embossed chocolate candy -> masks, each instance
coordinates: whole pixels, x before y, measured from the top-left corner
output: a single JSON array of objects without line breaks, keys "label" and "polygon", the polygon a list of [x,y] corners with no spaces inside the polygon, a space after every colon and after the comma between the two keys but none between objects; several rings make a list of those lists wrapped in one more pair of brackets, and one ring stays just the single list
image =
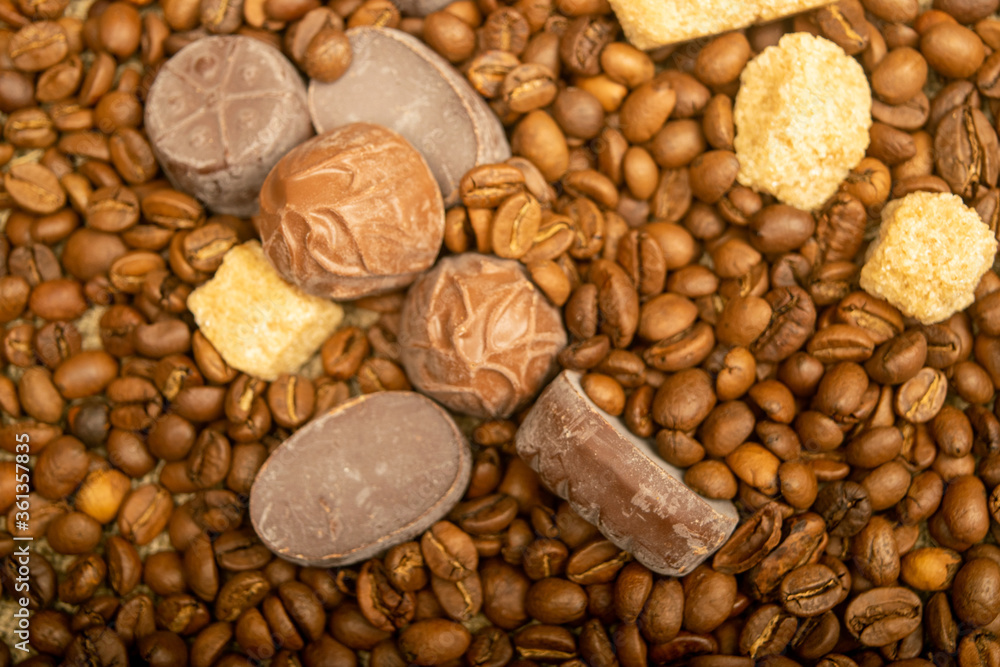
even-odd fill
[{"label": "embossed chocolate candy", "polygon": [[295,148],[279,161],[261,187],[259,227],[265,254],[281,276],[310,294],[333,299],[353,299],[406,286],[435,262],[444,234],[444,210],[438,186],[421,154],[396,132],[369,123],[353,123],[313,138]]},{"label": "embossed chocolate candy", "polygon": [[431,400],[413,392],[382,392],[353,398],[301,428],[277,448],[260,469],[250,492],[250,515],[254,529],[265,545],[280,557],[303,565],[330,567],[360,562],[394,545],[416,537],[451,510],[464,493],[471,470],[471,451],[451,417]]},{"label": "embossed chocolate candy", "polygon": [[401,134],[423,154],[438,182],[447,205],[457,203],[459,181],[468,170],[479,164],[501,162],[510,156],[510,148],[500,121],[482,99],[453,67],[419,40],[401,31],[387,28],[357,27],[347,31],[353,54],[352,65],[342,77],[331,83],[312,81],[309,87],[309,107],[314,126],[320,133],[351,122],[364,121],[386,126]]},{"label": "embossed chocolate candy", "polygon": [[145,127],[155,155],[168,178],[175,187],[194,196],[218,213],[248,216],[256,212],[258,191],[269,171],[285,153],[311,135],[305,87],[294,66],[277,50],[247,36],[214,36],[197,40],[169,59],[159,72],[149,92],[145,114]]},{"label": "embossed chocolate candy", "polygon": [[401,359],[410,380],[416,388],[453,410],[479,417],[506,417],[525,405],[542,387],[553,371],[556,356],[566,343],[566,335],[559,310],[552,306],[528,278],[520,263],[471,253],[441,259],[436,267],[412,286],[404,303],[398,340],[401,347]]},{"label": "embossed chocolate candy", "polygon": [[649,569],[663,574],[678,576],[688,573],[724,544],[738,522],[738,515],[731,502],[702,498],[683,483],[681,471],[668,464],[656,454],[646,441],[633,435],[620,420],[600,410],[587,396],[580,384],[580,373],[565,370],[538,397],[516,434],[517,452],[538,474],[549,489],[569,502],[573,509],[598,528],[607,539],[628,552]]}]

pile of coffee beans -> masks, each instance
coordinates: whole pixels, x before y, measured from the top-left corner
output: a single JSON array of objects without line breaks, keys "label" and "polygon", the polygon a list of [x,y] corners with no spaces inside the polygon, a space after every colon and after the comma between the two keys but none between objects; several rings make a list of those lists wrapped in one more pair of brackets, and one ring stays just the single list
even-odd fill
[{"label": "pile of coffee beans", "polygon": [[[954,192],[1000,232],[1000,147],[993,122],[1000,114],[999,0],[937,0],[926,10],[915,0],[846,0],[791,19],[644,54],[624,41],[607,0],[459,0],[422,18],[402,15],[390,0],[96,0],[85,9],[64,0],[0,0],[1,209],[9,209],[0,239],[0,510],[7,516],[0,537],[1,620],[21,596],[15,537],[33,537],[28,577],[31,656],[20,665],[296,666],[643,667],[648,664],[705,667],[1000,666],[1000,403],[1000,275],[988,271],[970,308],[938,324],[923,325],[858,289],[860,263],[886,203],[915,191]],[[210,34],[246,34],[285,52],[306,76],[333,81],[350,65],[346,27],[394,27],[420,37],[462,73],[508,128],[514,159],[473,169],[461,182],[461,203],[447,211],[446,252],[476,251],[521,260],[538,288],[562,310],[571,342],[558,358],[562,367],[583,371],[587,395],[680,469],[688,486],[707,497],[735,500],[743,519],[728,544],[683,579],[655,575],[616,547],[547,490],[513,451],[518,419],[469,423],[476,462],[461,504],[417,539],[353,567],[326,570],[293,565],[268,552],[250,528],[246,504],[256,472],[273,449],[310,418],[357,394],[411,388],[398,360],[401,292],[360,300],[374,324],[343,328],[327,341],[312,369],[267,383],[232,370],[195,325],[185,298],[215,272],[229,248],[257,236],[253,221],[210,212],[164,180],[142,129],[144,98],[160,66],[183,46]],[[800,211],[738,185],[732,108],[746,62],[792,30],[821,34],[861,61],[875,97],[869,153],[820,211]],[[14,508],[16,444],[27,434],[31,448],[30,523],[19,528]],[[0,667],[24,659],[7,627],[0,623]]]}]

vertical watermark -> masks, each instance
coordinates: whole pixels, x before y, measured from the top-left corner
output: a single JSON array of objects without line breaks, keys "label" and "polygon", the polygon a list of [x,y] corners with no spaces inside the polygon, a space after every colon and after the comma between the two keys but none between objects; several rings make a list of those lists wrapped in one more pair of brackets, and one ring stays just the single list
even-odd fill
[{"label": "vertical watermark", "polygon": [[23,534],[28,532],[30,527],[29,496],[31,472],[29,466],[30,437],[28,433],[22,433],[15,436],[15,505],[13,538],[16,544],[14,552],[11,556],[17,566],[14,584],[15,599],[17,606],[14,616],[16,623],[14,633],[20,641],[14,643],[14,648],[27,653],[30,633],[30,569],[32,536]]}]

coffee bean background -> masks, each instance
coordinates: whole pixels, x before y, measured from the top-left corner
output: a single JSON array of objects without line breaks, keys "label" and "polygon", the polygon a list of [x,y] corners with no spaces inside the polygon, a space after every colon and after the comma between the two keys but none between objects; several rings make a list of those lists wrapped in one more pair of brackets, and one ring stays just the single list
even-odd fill
[{"label": "coffee bean background", "polygon": [[[0,363],[0,512],[12,506],[14,434],[30,433],[33,450],[31,598],[33,665],[431,665],[482,667],[687,665],[712,667],[1000,665],[1000,374],[1000,276],[987,272],[970,307],[939,324],[922,325],[858,289],[858,270],[886,202],[918,190],[959,193],[993,231],[1000,231],[1000,151],[996,131],[1000,70],[999,0],[848,0],[780,22],[644,53],[626,44],[606,0],[459,0],[423,19],[402,15],[389,0],[188,0],[130,1],[0,0]],[[521,260],[537,287],[562,311],[571,342],[558,361],[584,373],[583,386],[594,402],[654,445],[699,494],[736,501],[742,521],[727,545],[681,580],[655,575],[615,547],[546,490],[512,451],[518,421],[459,420],[476,452],[472,478],[461,504],[420,538],[356,566],[330,570],[298,567],[274,557],[256,538],[245,513],[253,477],[271,450],[313,416],[359,393],[409,388],[396,344],[402,293],[365,299],[347,308],[347,322],[300,373],[266,383],[232,370],[196,326],[184,303],[193,289],[210,278],[228,249],[255,236],[254,221],[213,214],[162,179],[142,129],[143,100],[159,66],[182,46],[209,34],[245,34],[283,50],[306,76],[336,80],[351,62],[345,27],[393,26],[418,36],[457,68],[506,124],[515,158],[471,170],[461,182],[461,203],[448,211],[444,253],[475,251]],[[820,211],[802,212],[738,185],[732,107],[742,69],[753,56],[793,29],[822,35],[861,60],[875,97],[869,153]],[[12,610],[12,524],[0,534],[0,620]],[[0,647],[0,667],[19,658]]]}]

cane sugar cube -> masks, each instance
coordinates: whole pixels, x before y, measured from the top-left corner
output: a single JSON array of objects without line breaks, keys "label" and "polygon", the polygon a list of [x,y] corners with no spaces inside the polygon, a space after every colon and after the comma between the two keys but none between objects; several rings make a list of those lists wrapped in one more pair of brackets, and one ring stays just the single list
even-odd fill
[{"label": "cane sugar cube", "polygon": [[767,22],[830,4],[829,0],[609,0],[628,39],[635,47],[645,50],[750,26],[756,23]]},{"label": "cane sugar cube", "polygon": [[273,382],[279,374],[296,372],[337,328],[343,317],[343,309],[334,302],[308,294],[283,280],[266,259],[259,242],[254,240],[234,248],[228,252],[213,278],[192,292],[187,303],[200,329],[230,366],[255,377]]},{"label": "cane sugar cube", "polygon": [[807,33],[793,33],[782,36],[778,45],[766,48],[746,66],[741,75],[741,86],[734,103],[735,151],[739,164],[738,181],[743,185],[772,195],[784,203],[806,211],[821,207],[864,156],[870,140],[871,112],[871,91],[862,66],[833,42]]},{"label": "cane sugar cube", "polygon": [[977,212],[967,207],[958,195],[944,193],[914,192],[901,199],[891,201],[882,209],[882,222],[877,239],[871,245],[860,275],[860,286],[870,294],[884,299],[896,306],[905,314],[916,318],[926,324],[938,322],[967,307],[974,301],[974,291],[983,275],[992,267],[997,248],[997,240]]}]

